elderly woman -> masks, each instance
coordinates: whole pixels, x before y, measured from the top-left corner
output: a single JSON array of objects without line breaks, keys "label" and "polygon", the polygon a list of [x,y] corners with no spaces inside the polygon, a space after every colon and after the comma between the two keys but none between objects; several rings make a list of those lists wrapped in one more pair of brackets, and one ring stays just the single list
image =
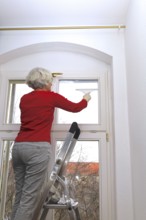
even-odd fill
[{"label": "elderly woman", "polygon": [[53,79],[52,74],[48,70],[41,68],[33,68],[30,72],[26,78],[26,82],[28,86],[35,90],[27,94],[22,97],[20,102],[21,118],[21,125],[20,130],[15,140],[12,153],[12,158],[15,177],[16,185],[16,189],[15,202],[13,207],[11,220],[31,220],[32,218],[35,207],[35,205],[39,192],[44,181],[48,166],[49,161],[51,156],[51,138],[50,136],[54,113],[55,108],[60,108],[70,112],[79,112],[87,107],[87,103],[91,98],[89,94],[84,95],[82,100],[77,103],[71,102],[61,95],[51,91],[51,87]]}]

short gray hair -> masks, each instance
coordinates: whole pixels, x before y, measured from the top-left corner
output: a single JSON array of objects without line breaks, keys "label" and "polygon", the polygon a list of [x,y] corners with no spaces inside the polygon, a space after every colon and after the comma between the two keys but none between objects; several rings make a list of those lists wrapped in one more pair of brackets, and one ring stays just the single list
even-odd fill
[{"label": "short gray hair", "polygon": [[53,76],[51,72],[46,69],[39,67],[35,67],[37,68],[34,68],[31,70],[26,78],[26,84],[30,87],[34,89],[41,89],[47,86],[49,84],[47,83],[52,83],[53,79]]}]

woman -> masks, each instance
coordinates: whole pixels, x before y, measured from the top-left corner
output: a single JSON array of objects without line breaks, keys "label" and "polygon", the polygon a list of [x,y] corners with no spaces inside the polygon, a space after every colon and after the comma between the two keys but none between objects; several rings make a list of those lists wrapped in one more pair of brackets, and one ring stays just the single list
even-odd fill
[{"label": "woman", "polygon": [[13,207],[11,220],[31,220],[32,218],[35,207],[35,205],[39,192],[44,181],[48,166],[49,161],[51,156],[51,138],[50,136],[54,113],[55,108],[60,108],[70,112],[79,112],[87,107],[87,103],[91,98],[89,94],[84,95],[82,100],[77,103],[71,102],[61,95],[51,91],[51,89],[53,78],[52,74],[48,70],[41,68],[33,68],[30,72],[26,78],[26,84],[34,90],[27,94],[22,97],[20,102],[21,118],[21,125],[20,130],[15,140],[12,153],[12,159],[15,177],[16,185],[16,189],[15,202]]}]

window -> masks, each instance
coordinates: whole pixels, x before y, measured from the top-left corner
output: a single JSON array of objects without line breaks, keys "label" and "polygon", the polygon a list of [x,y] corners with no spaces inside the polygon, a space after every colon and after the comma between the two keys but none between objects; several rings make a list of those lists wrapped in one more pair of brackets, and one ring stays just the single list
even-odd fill
[{"label": "window", "polygon": [[0,219],[3,219],[4,216],[5,220],[7,217],[10,217],[10,215],[14,199],[15,190],[14,179],[14,175],[12,167],[11,154],[13,143],[13,141],[7,140],[3,140],[2,145],[2,149],[3,161],[2,161],[0,173],[1,173],[0,186]]},{"label": "window", "polygon": [[[77,187],[80,180],[80,188],[78,188],[77,196],[79,200],[83,196],[85,197],[84,204],[80,201],[82,207],[82,213],[83,219],[95,219],[99,220],[101,215],[103,220],[107,220],[106,216],[108,212],[103,212],[104,207],[107,208],[108,198],[107,200],[108,192],[108,187],[105,185],[108,183],[107,166],[106,130],[107,126],[107,118],[106,85],[105,74],[100,74],[95,78],[75,78],[56,80],[56,87],[53,87],[55,92],[58,92],[74,102],[79,102],[86,92],[90,92],[92,98],[87,109],[79,113],[69,113],[59,109],[55,111],[55,116],[52,131],[52,144],[58,149],[61,144],[70,125],[74,120],[78,123],[81,129],[81,133],[80,138],[77,143],[68,165],[68,177],[74,179],[74,183]],[[12,183],[13,174],[11,172],[11,149],[12,143],[19,129],[20,117],[19,103],[21,96],[33,90],[26,85],[25,84],[24,79],[20,79],[7,77],[2,85],[2,93],[0,97],[2,101],[3,113],[0,119],[0,125],[1,129],[0,133],[1,143],[1,177],[2,175],[1,186],[2,192],[0,196],[0,200],[1,218],[5,217],[9,215],[13,200],[14,191],[12,190],[13,186],[9,184]],[[84,193],[81,195],[82,184],[86,185]],[[11,194],[11,201],[7,204],[7,199]],[[55,218],[55,220],[59,220],[58,213]],[[88,213],[85,207],[89,206]],[[90,191],[95,187],[94,193]],[[78,172],[74,172],[78,166]],[[92,187],[88,187],[92,181]],[[94,196],[95,201],[91,200]],[[54,157],[56,153],[54,149]],[[102,206],[100,205],[100,201],[102,202]],[[86,182],[81,180],[86,179]],[[94,207],[90,205],[93,203]],[[88,194],[89,196],[84,195]]]},{"label": "window", "polygon": [[[59,85],[53,90],[58,92],[67,98],[74,102],[80,101],[85,93],[90,92],[92,98],[89,105],[84,111],[77,113],[72,113],[64,111],[65,110],[58,109],[55,117],[54,124],[59,125],[64,124],[71,124],[73,120],[81,124],[87,125],[94,125],[94,130],[106,130],[106,103],[105,84],[105,80],[103,76],[95,79],[67,79],[56,81]],[[8,91],[8,97],[7,104],[5,104],[7,110],[6,113],[5,122],[8,124],[20,124],[20,111],[19,107],[20,99],[23,95],[33,90],[27,86],[23,80],[9,80]],[[54,129],[58,128],[58,126]]]},{"label": "window", "polygon": [[98,85],[98,81],[96,80],[60,80],[59,85],[59,93],[61,94],[72,101],[77,102],[78,102],[82,99],[83,95],[89,92],[91,93],[92,98],[90,102],[90,105],[83,111],[79,113],[70,113],[60,109],[58,111],[58,115],[57,122],[60,124],[65,124],[72,123],[72,118],[79,123],[84,124],[90,123],[91,124],[98,124],[99,122],[99,100],[98,95],[99,97]]},{"label": "window", "polygon": [[22,96],[23,95],[33,90],[25,84],[24,80],[10,80],[9,83],[9,94],[8,101],[7,116],[6,121],[7,123],[18,124],[20,123],[20,111],[19,107],[20,99]]},{"label": "window", "polygon": [[[85,141],[80,140],[76,144],[70,159],[66,167],[66,173],[69,184],[71,184],[73,189],[73,194],[79,203],[79,211],[81,219],[87,220],[90,219],[99,219],[99,141],[94,140],[90,141],[89,140]],[[67,214],[67,218],[69,214],[64,211],[59,210],[55,210],[55,220],[59,220],[61,215],[62,220],[63,219],[64,219]],[[61,141],[57,141],[57,148],[61,148],[59,147],[63,145]]]}]

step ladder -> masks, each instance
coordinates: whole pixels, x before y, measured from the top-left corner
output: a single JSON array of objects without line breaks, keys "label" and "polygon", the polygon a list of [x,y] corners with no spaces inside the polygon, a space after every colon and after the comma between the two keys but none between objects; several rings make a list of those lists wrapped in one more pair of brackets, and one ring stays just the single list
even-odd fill
[{"label": "step ladder", "polygon": [[[73,198],[72,193],[72,186],[69,185],[66,177],[65,176],[65,169],[70,158],[76,143],[80,134],[80,130],[77,123],[74,121],[71,125],[61,149],[59,153],[56,161],[54,165],[50,176],[48,185],[47,186],[44,190],[40,201],[37,207],[32,220],[45,220],[48,213],[50,209],[66,209],[70,220],[81,220],[78,208],[78,202]],[[60,199],[55,200],[52,196],[55,196],[54,188],[56,192],[60,186],[62,190],[60,195],[62,195]]]}]

